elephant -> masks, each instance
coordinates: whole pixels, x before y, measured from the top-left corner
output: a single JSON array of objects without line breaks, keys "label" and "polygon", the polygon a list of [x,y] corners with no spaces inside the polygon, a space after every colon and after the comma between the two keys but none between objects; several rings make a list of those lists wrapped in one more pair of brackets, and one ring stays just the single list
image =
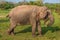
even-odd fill
[{"label": "elephant", "polygon": [[37,26],[38,32],[38,33],[41,37],[42,33],[41,28],[40,20],[44,20],[45,22],[43,23],[46,23],[49,19],[50,22],[46,25],[52,25],[54,22],[54,18],[52,14],[50,8],[49,10],[46,6],[42,6],[30,5],[21,5],[19,6],[18,6],[12,9],[11,10],[7,16],[8,18],[9,16],[10,22],[10,29],[9,27],[8,32],[9,36],[10,34],[14,34],[14,29],[18,24],[23,25],[25,25],[30,24],[32,27],[32,36],[33,36],[37,35],[35,34],[36,30],[35,32]]}]

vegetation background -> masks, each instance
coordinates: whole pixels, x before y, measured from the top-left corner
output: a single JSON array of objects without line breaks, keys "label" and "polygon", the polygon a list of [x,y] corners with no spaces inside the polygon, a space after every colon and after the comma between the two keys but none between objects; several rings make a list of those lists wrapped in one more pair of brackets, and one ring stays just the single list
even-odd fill
[{"label": "vegetation background", "polygon": [[[43,0],[30,1],[28,2],[24,0],[23,2],[14,3],[12,2],[8,2],[3,0],[3,1],[0,0],[0,40],[60,40],[60,3],[43,3]],[[10,23],[9,22],[9,18],[6,17],[6,16],[12,8],[17,7],[15,6],[19,6],[20,5],[35,5],[42,6],[46,6],[50,9],[51,9],[53,16],[54,14],[55,21],[53,25],[49,27],[47,27],[42,23],[44,22],[40,22],[43,24],[41,24],[42,28],[42,35],[44,36],[41,37],[37,36],[34,38],[32,37],[31,30],[31,25],[29,25],[17,26],[15,29],[15,36],[9,35],[7,35],[7,30],[9,27]],[[37,32],[36,33],[37,35]]]}]

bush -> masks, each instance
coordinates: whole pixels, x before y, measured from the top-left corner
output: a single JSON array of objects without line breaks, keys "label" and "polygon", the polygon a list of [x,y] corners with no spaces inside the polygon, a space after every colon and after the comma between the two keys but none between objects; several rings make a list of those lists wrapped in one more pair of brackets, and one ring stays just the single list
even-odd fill
[{"label": "bush", "polygon": [[0,5],[0,9],[10,9],[14,7],[14,4],[10,2],[1,2]]}]

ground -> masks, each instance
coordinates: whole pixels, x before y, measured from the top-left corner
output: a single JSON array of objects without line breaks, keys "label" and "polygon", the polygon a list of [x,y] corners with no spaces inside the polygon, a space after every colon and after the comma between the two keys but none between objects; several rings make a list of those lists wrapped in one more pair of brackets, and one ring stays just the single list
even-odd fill
[{"label": "ground", "polygon": [[[32,25],[28,25],[18,26],[15,28],[15,35],[13,36],[14,35],[9,35],[7,34],[7,30],[9,27],[10,23],[9,22],[9,18],[6,17],[6,16],[10,10],[0,10],[0,40],[60,40],[60,15],[58,15],[58,13],[53,12],[53,13],[55,19],[55,21],[53,25],[49,27],[44,26],[43,22],[41,25],[42,27],[41,26],[42,30],[42,36],[40,38],[38,35],[36,37],[32,37],[31,26]],[[36,33],[37,34],[37,30]]]}]

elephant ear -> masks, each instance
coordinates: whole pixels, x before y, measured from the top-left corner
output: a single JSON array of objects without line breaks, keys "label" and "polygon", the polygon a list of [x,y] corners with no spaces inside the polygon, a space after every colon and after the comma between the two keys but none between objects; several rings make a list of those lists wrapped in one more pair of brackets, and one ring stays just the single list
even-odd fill
[{"label": "elephant ear", "polygon": [[[47,10],[47,14],[48,16],[46,18],[49,18],[45,21],[47,23],[47,26],[51,26],[54,23],[54,18],[53,15],[52,15],[51,10]],[[49,22],[47,23],[47,21]],[[49,21],[48,21],[49,20]]]}]

